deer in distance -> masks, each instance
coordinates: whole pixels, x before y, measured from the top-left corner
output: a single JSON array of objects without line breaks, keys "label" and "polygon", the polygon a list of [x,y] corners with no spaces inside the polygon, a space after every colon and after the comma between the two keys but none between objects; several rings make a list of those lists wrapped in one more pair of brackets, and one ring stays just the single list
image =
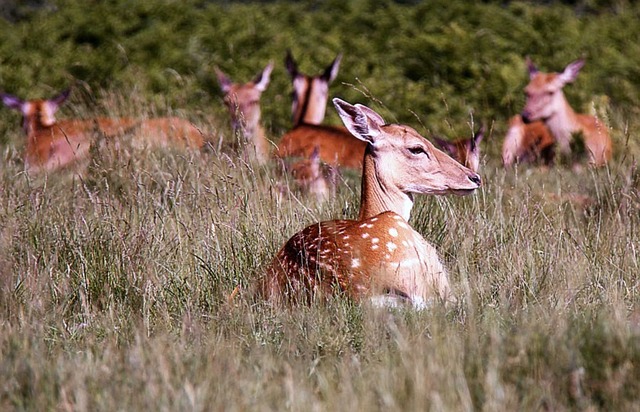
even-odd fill
[{"label": "deer in distance", "polygon": [[273,69],[273,63],[269,63],[253,80],[246,83],[234,83],[229,76],[216,67],[215,72],[221,89],[224,94],[224,102],[229,111],[234,133],[239,133],[245,140],[245,153],[249,152],[247,157],[254,160],[259,164],[266,164],[269,158],[269,142],[265,136],[265,132],[260,122],[261,116],[260,99],[270,82],[270,76]]},{"label": "deer in distance", "polygon": [[433,139],[440,148],[442,150],[450,156],[466,167],[475,172],[478,172],[481,154],[479,146],[485,135],[485,129],[482,125],[474,134],[471,138],[463,138],[452,141],[447,140],[434,135]]},{"label": "deer in distance", "polygon": [[300,157],[309,158],[313,150],[317,147],[321,161],[334,166],[361,169],[366,144],[354,137],[345,128],[319,124],[324,120],[328,96],[329,86],[337,75],[342,56],[338,55],[321,75],[311,76],[305,75],[299,72],[297,65],[289,50],[285,60],[286,67],[291,77],[294,89],[292,107],[294,127],[284,135],[278,143],[277,156],[281,158],[290,157]]},{"label": "deer in distance", "polygon": [[526,59],[530,80],[525,89],[526,102],[522,114],[523,121],[527,123],[539,120],[543,121],[555,139],[557,150],[563,155],[571,155],[571,146],[575,134],[581,134],[589,159],[590,164],[597,166],[603,166],[611,159],[612,151],[612,144],[607,127],[601,120],[594,116],[576,113],[569,104],[563,92],[563,87],[575,80],[585,63],[584,59],[580,59],[568,64],[561,73],[548,73],[540,72],[529,58]]},{"label": "deer in distance", "polygon": [[378,113],[363,105],[352,105],[336,97],[333,102],[344,124],[355,137],[367,143],[363,164],[361,202],[358,220],[333,220],[312,224],[291,237],[279,251],[261,279],[258,290],[261,296],[272,301],[285,303],[310,302],[320,295],[343,294],[357,300],[370,300],[374,305],[387,306],[406,302],[417,308],[426,308],[435,298],[446,302],[455,300],[450,288],[447,273],[434,247],[408,224],[415,194],[469,194],[481,186],[480,176],[462,165],[438,149],[409,126],[386,123]]},{"label": "deer in distance", "polygon": [[[216,67],[215,71],[221,88],[225,94],[224,101],[229,110],[234,131],[242,133],[249,147],[250,154],[249,158],[254,158],[260,164],[266,164],[270,157],[269,150],[270,143],[265,136],[265,132],[261,124],[261,116],[260,99],[261,95],[266,89],[270,80],[270,75],[273,69],[271,62],[268,66],[251,81],[246,83],[234,83],[229,76]],[[319,149],[315,148],[307,157],[298,160],[292,164],[284,166],[292,173],[295,182],[303,192],[312,194],[319,200],[325,200],[329,193],[329,184],[322,173],[319,155]],[[285,190],[283,185],[278,190]]]},{"label": "deer in distance", "polygon": [[502,145],[502,161],[504,167],[509,167],[516,163],[538,163],[548,166],[554,164],[555,152],[555,140],[543,122],[539,120],[525,124],[520,115],[515,115],[509,121],[509,127]]},{"label": "deer in distance", "polygon": [[23,128],[27,136],[27,140],[24,160],[26,169],[32,171],[53,171],[83,160],[88,157],[90,147],[97,142],[96,137],[104,137],[108,139],[130,134],[138,141],[151,146],[169,146],[196,149],[203,147],[204,141],[202,134],[193,124],[184,119],[172,117],[144,119],[99,117],[91,119],[71,119],[57,120],[55,114],[72,92],[68,89],[47,100],[24,100],[4,92],[0,96],[5,106],[21,112],[23,117]]}]

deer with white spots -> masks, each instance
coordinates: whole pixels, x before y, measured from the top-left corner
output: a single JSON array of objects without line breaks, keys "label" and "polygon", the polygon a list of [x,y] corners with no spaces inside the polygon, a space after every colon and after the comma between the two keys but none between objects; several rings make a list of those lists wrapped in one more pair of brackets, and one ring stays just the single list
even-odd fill
[{"label": "deer with white spots", "polygon": [[229,111],[234,132],[239,133],[245,139],[247,158],[255,160],[259,164],[265,164],[269,157],[269,142],[265,136],[264,130],[260,122],[261,115],[260,102],[261,95],[266,89],[270,82],[270,76],[273,69],[273,63],[269,63],[252,81],[245,83],[234,83],[221,69],[215,68],[216,73],[219,84],[224,94],[224,101]]},{"label": "deer with white spots", "polygon": [[23,100],[10,94],[2,93],[0,97],[6,106],[21,112],[23,116],[23,128],[27,136],[25,155],[25,168],[32,171],[44,170],[51,171],[70,165],[88,158],[90,147],[96,143],[96,137],[113,138],[129,134],[133,136],[135,141],[146,146],[170,146],[180,148],[200,149],[204,144],[202,133],[189,121],[175,117],[152,118],[148,119],[99,117],[90,119],[73,119],[57,120],[55,114],[70,95],[71,90],[65,90],[53,98],[46,100]]},{"label": "deer with white spots", "polygon": [[485,131],[482,125],[471,138],[463,138],[452,141],[446,140],[434,135],[433,138],[437,145],[444,151],[463,165],[475,172],[477,172],[479,168],[480,158],[480,143],[484,137]]},{"label": "deer with white spots", "polygon": [[321,124],[324,119],[328,97],[329,85],[337,75],[342,56],[338,55],[334,61],[329,65],[321,75],[313,76],[305,75],[299,72],[297,64],[289,51],[285,61],[286,67],[291,76],[294,89],[292,111],[294,123],[294,127],[284,135],[278,143],[277,156],[281,158],[292,157],[299,157],[308,158],[314,149],[318,148],[320,159],[329,165],[361,169],[366,144],[355,138],[345,128],[326,125]]},{"label": "deer with white spots", "polygon": [[568,83],[574,82],[585,63],[584,59],[580,59],[571,63],[560,73],[548,73],[540,72],[528,57],[527,64],[530,78],[530,82],[525,88],[526,101],[522,116],[525,123],[540,120],[544,122],[555,139],[558,151],[564,155],[570,154],[572,139],[575,134],[581,134],[591,163],[596,166],[605,165],[612,155],[612,143],[606,126],[601,120],[594,116],[576,113],[571,107],[564,96],[563,87]]},{"label": "deer with white spots", "polygon": [[369,299],[375,304],[383,305],[407,302],[418,308],[424,308],[436,298],[446,302],[454,299],[445,270],[434,247],[408,224],[415,193],[440,195],[452,193],[467,194],[480,187],[481,181],[478,175],[439,150],[410,127],[396,124],[386,124],[380,115],[363,105],[352,105],[337,98],[332,100],[342,120],[353,135],[367,144],[363,168],[360,214],[357,220],[333,220],[313,224],[294,235],[277,254],[260,282],[260,292],[265,298],[281,302],[310,302],[317,296],[332,294],[344,294],[355,299]]}]

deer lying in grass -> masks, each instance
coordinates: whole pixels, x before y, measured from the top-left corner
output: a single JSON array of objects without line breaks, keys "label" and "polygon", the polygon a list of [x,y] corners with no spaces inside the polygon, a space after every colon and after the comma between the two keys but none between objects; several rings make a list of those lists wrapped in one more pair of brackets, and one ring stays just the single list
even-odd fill
[{"label": "deer lying in grass", "polygon": [[480,187],[481,181],[479,175],[460,164],[439,150],[408,126],[387,123],[374,111],[363,105],[353,105],[335,98],[334,103],[342,120],[353,135],[367,144],[363,168],[360,214],[357,220],[334,220],[313,224],[294,235],[277,254],[261,281],[260,292],[267,299],[292,303],[299,301],[309,302],[317,295],[341,293],[356,299],[370,298],[376,304],[394,304],[403,299],[418,308],[424,308],[432,299],[453,300],[446,272],[434,248],[407,223],[413,204],[413,194],[468,194]]},{"label": "deer lying in grass", "polygon": [[571,145],[575,134],[581,134],[591,164],[598,166],[605,165],[612,155],[612,143],[606,125],[600,120],[594,116],[576,113],[567,102],[562,89],[568,83],[574,82],[584,64],[584,59],[580,59],[571,63],[560,73],[544,73],[539,71],[528,57],[527,64],[530,77],[530,82],[525,88],[526,101],[522,116],[525,123],[540,120],[544,122],[555,139],[558,151],[564,155],[569,155],[571,151]]},{"label": "deer lying in grass", "polygon": [[436,136],[432,136],[437,145],[450,156],[466,167],[475,172],[477,172],[479,168],[480,156],[480,143],[484,137],[485,131],[482,125],[471,138],[464,138],[453,141],[449,141]]},{"label": "deer lying in grass", "polygon": [[203,136],[199,130],[186,120],[174,117],[149,119],[117,118],[96,118],[84,120],[75,119],[57,120],[54,114],[70,95],[69,89],[48,100],[36,100],[24,101],[17,97],[9,94],[0,94],[0,98],[7,107],[20,111],[23,116],[23,127],[27,137],[25,156],[25,166],[28,170],[35,171],[41,170],[52,171],[86,159],[92,144],[96,143],[96,136],[109,138],[130,134],[150,145],[173,146],[184,148],[201,148],[204,144]]},{"label": "deer lying in grass", "polygon": [[339,127],[320,125],[324,118],[328,96],[328,87],[337,75],[341,58],[339,54],[320,76],[307,76],[299,72],[295,61],[288,51],[285,63],[292,79],[294,90],[293,109],[294,128],[285,134],[278,143],[277,156],[282,158],[289,157],[301,157],[308,158],[314,149],[318,148],[321,160],[331,165],[359,169],[361,168],[366,144],[352,136],[346,129]]},{"label": "deer lying in grass", "polygon": [[548,166],[553,164],[555,156],[555,140],[542,121],[536,121],[525,124],[520,115],[514,115],[509,122],[509,128],[505,137],[502,148],[502,159],[504,167],[509,167],[516,163],[541,163]]},{"label": "deer lying in grass", "polygon": [[266,137],[264,130],[260,122],[261,115],[260,102],[261,95],[266,89],[270,81],[270,76],[274,66],[270,62],[252,81],[245,83],[235,83],[224,73],[220,69],[215,68],[216,73],[219,84],[224,94],[224,101],[229,110],[234,131],[241,134],[245,140],[245,151],[249,150],[248,159],[254,159],[259,164],[265,164],[269,157],[269,142]]},{"label": "deer lying in grass", "polygon": [[309,158],[300,160],[291,166],[290,171],[294,179],[303,192],[313,195],[320,201],[326,200],[331,194],[333,188],[335,188],[335,173],[337,173],[336,169],[331,167],[330,182],[325,176],[322,169],[321,160],[319,154],[319,149],[316,147],[312,152]]},{"label": "deer lying in grass", "polygon": [[[247,141],[255,147],[256,160],[264,165],[269,158],[268,141],[265,136],[260,121],[261,117],[260,100],[261,95],[268,85],[273,65],[269,64],[254,80],[244,84],[232,82],[230,78],[220,70],[216,68],[216,72],[221,88],[225,94],[225,103],[229,109],[234,130],[240,130]],[[328,183],[321,172],[319,148],[315,148],[308,156],[295,162],[288,168],[292,173],[295,181],[302,191],[313,194],[320,200],[324,200],[329,194]],[[283,186],[278,190],[284,190]]]},{"label": "deer lying in grass", "polygon": [[293,88],[292,114],[294,127],[304,124],[317,125],[321,124],[324,120],[328,98],[329,86],[335,79],[337,75],[341,61],[342,55],[338,54],[331,64],[326,68],[322,74],[314,76],[310,76],[299,72],[297,64],[292,55],[289,49],[285,59],[285,66],[291,77]]}]

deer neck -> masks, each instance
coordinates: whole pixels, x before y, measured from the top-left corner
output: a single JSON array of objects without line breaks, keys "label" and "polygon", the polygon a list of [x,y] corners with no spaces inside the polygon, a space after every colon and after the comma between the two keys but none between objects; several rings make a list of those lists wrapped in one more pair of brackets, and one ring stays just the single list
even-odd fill
[{"label": "deer neck", "polygon": [[365,155],[363,166],[363,173],[361,203],[359,215],[359,220],[364,220],[370,218],[386,211],[391,211],[398,214],[408,221],[413,204],[413,198],[410,194],[402,192],[398,187],[385,179],[385,174],[382,170],[383,166],[376,162],[370,146],[368,144]]},{"label": "deer neck", "polygon": [[549,130],[553,135],[558,143],[560,151],[567,152],[570,150],[570,144],[573,133],[580,130],[580,125],[576,114],[567,101],[564,95],[562,95],[556,112],[550,117],[545,122]]},{"label": "deer neck", "polygon": [[254,125],[249,128],[243,128],[243,134],[245,139],[245,143],[247,143],[252,146],[251,150],[255,150],[254,154],[257,160],[261,162],[266,161],[268,156],[268,142],[265,136],[265,132],[263,127],[259,124]]}]

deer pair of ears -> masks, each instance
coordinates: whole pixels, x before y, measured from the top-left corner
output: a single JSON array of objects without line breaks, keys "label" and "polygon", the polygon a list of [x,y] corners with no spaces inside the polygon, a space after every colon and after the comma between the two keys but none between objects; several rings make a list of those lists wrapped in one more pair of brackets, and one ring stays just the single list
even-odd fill
[{"label": "deer pair of ears", "polygon": [[[22,112],[24,108],[25,101],[13,95],[2,93],[1,92],[0,97],[4,105],[8,107]],[[46,101],[52,106],[53,110],[57,110],[61,104],[65,102],[69,96],[71,92],[71,88],[68,88],[52,98]]]},{"label": "deer pair of ears", "polygon": [[[561,85],[573,82],[577,77],[581,69],[585,63],[585,58],[580,58],[566,66],[562,73],[559,74],[557,78]],[[537,68],[528,55],[526,58],[526,63],[529,73],[530,79],[539,72]]]},{"label": "deer pair of ears", "polygon": [[378,139],[382,132],[382,126],[386,124],[383,118],[377,113],[371,109],[361,104],[352,105],[338,98],[334,98],[332,101],[345,126],[354,137],[369,143],[375,146]]},{"label": "deer pair of ears", "polygon": [[[328,66],[320,77],[324,80],[330,83],[336,78],[339,70],[340,63],[343,55],[339,53],[330,65]],[[287,49],[287,54],[285,60],[285,66],[291,77],[293,78],[297,77],[300,73],[299,73],[297,64],[292,55],[291,51]]]},{"label": "deer pair of ears", "polygon": [[[270,80],[270,76],[273,69],[273,62],[270,62],[252,81],[258,91],[264,92],[269,84]],[[223,72],[217,67],[214,67],[214,71],[215,71],[218,82],[223,93],[229,93],[233,85],[233,82],[230,77]]]}]

